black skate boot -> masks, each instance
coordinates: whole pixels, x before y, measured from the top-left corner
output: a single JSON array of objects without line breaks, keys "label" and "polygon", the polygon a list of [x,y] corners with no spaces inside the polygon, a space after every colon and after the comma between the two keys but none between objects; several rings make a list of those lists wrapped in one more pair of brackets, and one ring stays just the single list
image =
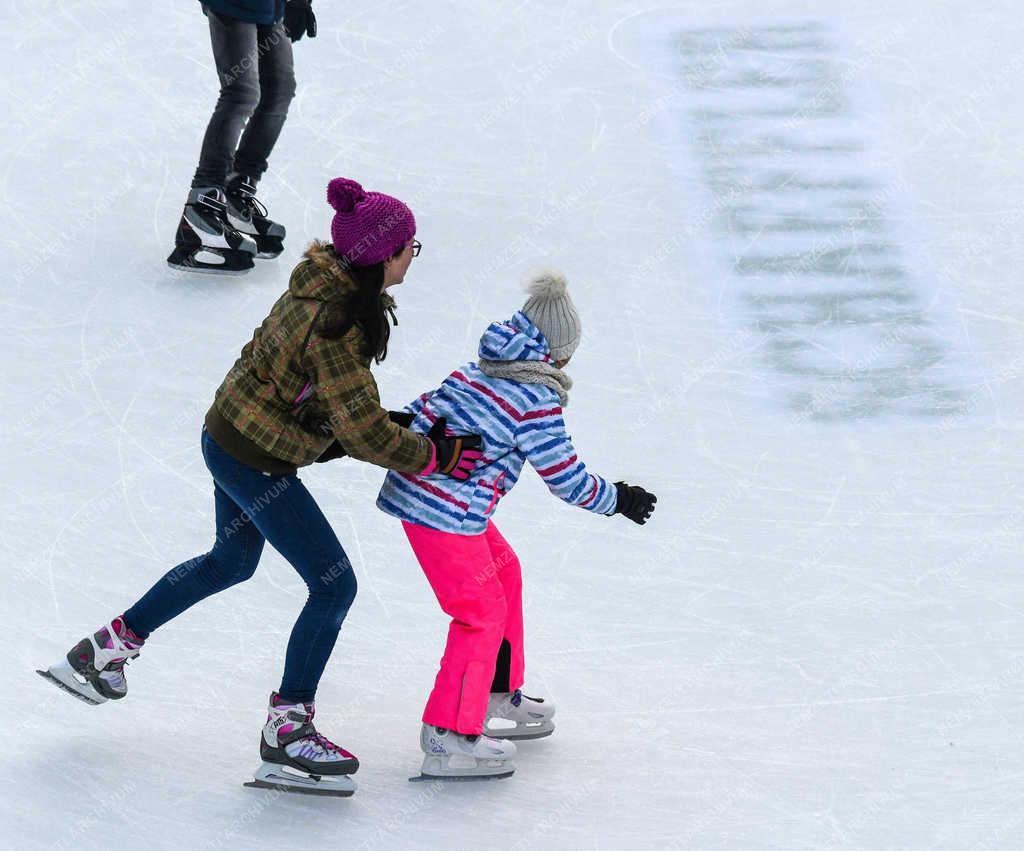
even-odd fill
[{"label": "black skate boot", "polygon": [[144,640],[131,630],[120,616],[93,634],[85,637],[68,652],[65,658],[45,671],[39,670],[39,674],[67,692],[87,703],[95,705],[111,700],[121,699],[127,695],[127,684],[123,667],[130,660],[139,656]]},{"label": "black skate boot", "polygon": [[180,270],[219,274],[241,274],[253,268],[253,257],[257,252],[255,241],[247,235],[239,232],[228,222],[225,195],[219,187],[208,186],[191,188],[176,234],[176,248],[166,260],[171,267]]},{"label": "black skate boot", "polygon": [[267,218],[267,208],[255,197],[256,187],[256,179],[232,171],[228,176],[225,189],[227,204],[227,215],[229,224],[255,241],[257,246],[257,257],[267,259],[278,256],[283,250],[283,240],[286,234],[284,226]]},{"label": "black skate boot", "polygon": [[260,752],[263,763],[257,771],[254,780],[243,785],[258,788],[269,788],[292,792],[346,797],[352,795],[357,786],[350,776],[359,769],[359,761],[352,753],[335,744],[318,732],[312,723],[315,712],[314,703],[287,704],[276,692],[271,695],[267,719],[260,741]]}]

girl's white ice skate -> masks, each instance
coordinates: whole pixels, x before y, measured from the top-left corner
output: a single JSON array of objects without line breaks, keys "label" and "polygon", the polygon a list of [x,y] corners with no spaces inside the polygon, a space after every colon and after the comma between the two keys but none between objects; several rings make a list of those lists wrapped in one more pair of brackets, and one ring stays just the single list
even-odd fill
[{"label": "girl's white ice skate", "polygon": [[494,739],[484,735],[465,735],[443,728],[424,724],[421,730],[420,745],[425,754],[420,775],[409,780],[446,779],[450,780],[493,779],[509,777],[516,771],[512,760],[516,753],[516,747],[512,742]]},{"label": "girl's white ice skate", "polygon": [[289,792],[346,797],[351,796],[358,787],[350,776],[359,769],[359,761],[354,755],[317,732],[312,722],[315,712],[314,703],[286,704],[275,691],[271,696],[267,719],[260,741],[260,751],[263,762],[257,770],[254,780],[243,784],[248,787],[272,789]]},{"label": "girl's white ice skate", "polygon": [[45,671],[37,670],[38,674],[73,696],[92,705],[123,698],[127,693],[127,684],[123,666],[130,660],[139,656],[144,640],[127,627],[122,617],[118,617],[94,633],[84,638],[69,651],[63,659]]},{"label": "girl's white ice skate", "polygon": [[512,740],[524,740],[541,738],[551,735],[554,730],[553,717],[556,709],[552,702],[523,695],[520,689],[510,693],[492,693],[490,697],[484,731],[487,736]]}]

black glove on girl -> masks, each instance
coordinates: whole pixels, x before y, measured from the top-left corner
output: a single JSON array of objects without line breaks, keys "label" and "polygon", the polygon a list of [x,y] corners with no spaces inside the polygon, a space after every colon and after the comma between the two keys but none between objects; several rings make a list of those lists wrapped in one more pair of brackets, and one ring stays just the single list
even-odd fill
[{"label": "black glove on girl", "polygon": [[615,486],[618,498],[615,513],[620,513],[639,525],[645,524],[655,510],[656,496],[639,486],[632,486],[622,482],[616,482]]},{"label": "black glove on girl", "polygon": [[311,8],[311,0],[288,0],[285,8],[284,19],[284,26],[287,34],[292,42],[300,40],[304,34],[314,39],[317,32],[316,18]]}]

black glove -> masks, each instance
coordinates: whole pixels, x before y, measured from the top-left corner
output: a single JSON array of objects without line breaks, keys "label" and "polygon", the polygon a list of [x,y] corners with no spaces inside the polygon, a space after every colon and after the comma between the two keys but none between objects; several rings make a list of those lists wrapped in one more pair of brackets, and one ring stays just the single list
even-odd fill
[{"label": "black glove", "polygon": [[315,400],[310,400],[295,410],[293,415],[295,419],[306,431],[325,438],[333,433],[330,415],[319,406]]},{"label": "black glove", "polygon": [[315,459],[315,463],[322,463],[339,458],[347,456],[347,452],[342,444],[336,438],[319,457]]},{"label": "black glove", "polygon": [[622,482],[616,482],[615,486],[618,498],[615,513],[620,513],[639,525],[644,525],[654,512],[657,498],[654,494],[648,492],[640,486],[632,486]]},{"label": "black glove", "polygon": [[436,452],[436,472],[440,472],[460,480],[467,480],[472,468],[482,455],[481,449],[482,441],[479,435],[473,434],[448,437],[445,433],[447,423],[445,417],[439,417],[426,435],[434,444]]},{"label": "black glove", "polygon": [[[336,438],[319,457],[314,462],[321,463],[347,456],[347,452],[342,444]],[[405,412],[388,411],[389,420],[404,428],[408,428],[415,418],[413,414]]]},{"label": "black glove", "polygon": [[414,414],[402,411],[389,411],[388,414],[390,421],[406,429],[410,428],[415,418]]},{"label": "black glove", "polygon": [[287,34],[292,42],[300,40],[304,34],[314,39],[317,32],[316,18],[311,8],[311,0],[288,0],[285,8],[284,19],[284,26]]}]

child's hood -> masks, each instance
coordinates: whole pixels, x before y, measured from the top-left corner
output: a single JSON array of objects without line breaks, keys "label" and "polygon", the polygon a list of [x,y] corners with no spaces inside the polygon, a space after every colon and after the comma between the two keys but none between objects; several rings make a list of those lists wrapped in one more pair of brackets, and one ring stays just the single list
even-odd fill
[{"label": "child's hood", "polygon": [[547,342],[540,330],[519,310],[510,320],[491,323],[481,338],[478,354],[481,359],[500,361],[534,361],[551,362],[550,350]]}]

